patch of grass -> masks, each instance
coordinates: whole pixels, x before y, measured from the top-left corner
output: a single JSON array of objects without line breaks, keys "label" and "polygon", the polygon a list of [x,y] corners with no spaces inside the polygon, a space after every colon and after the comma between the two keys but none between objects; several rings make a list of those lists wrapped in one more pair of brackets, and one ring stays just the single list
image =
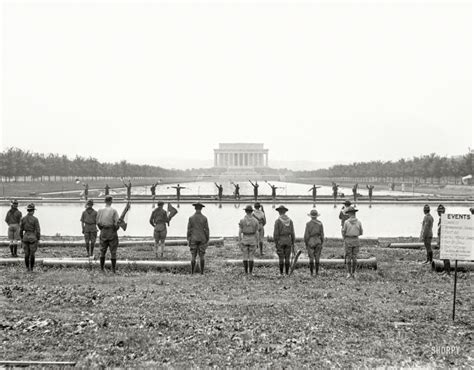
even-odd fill
[{"label": "patch of grass", "polygon": [[[121,269],[116,275],[83,269],[38,269],[34,274],[26,274],[22,266],[0,268],[4,302],[1,308],[3,336],[2,357],[7,360],[36,360],[77,361],[80,366],[154,367],[159,366],[188,367],[193,366],[282,367],[425,366],[464,366],[472,364],[474,332],[472,314],[473,309],[472,274],[461,274],[458,286],[457,318],[454,323],[450,320],[453,284],[451,279],[441,277],[415,261],[423,259],[423,251],[395,250],[371,246],[362,248],[362,254],[378,257],[378,271],[360,270],[357,280],[346,280],[344,269],[323,269],[319,278],[311,278],[307,269],[298,269],[292,277],[278,277],[277,268],[257,268],[253,277],[243,275],[242,267],[228,267],[223,264],[224,259],[241,257],[235,240],[227,240],[223,248],[209,247],[207,255],[208,269],[204,276],[198,275],[132,271]],[[119,249],[119,258],[152,259],[154,255],[144,247]],[[189,260],[188,247],[168,247],[165,258]],[[60,255],[81,254],[82,250],[50,248],[39,252],[39,258],[56,253]],[[323,257],[342,254],[342,246],[335,241],[323,248]],[[265,245],[266,257],[274,257],[273,245]],[[456,347],[457,353],[442,353],[438,348]]]}]

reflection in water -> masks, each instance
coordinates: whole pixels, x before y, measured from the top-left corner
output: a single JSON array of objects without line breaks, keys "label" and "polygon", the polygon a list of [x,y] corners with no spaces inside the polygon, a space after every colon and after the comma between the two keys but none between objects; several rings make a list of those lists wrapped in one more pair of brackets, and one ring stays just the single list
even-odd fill
[{"label": "reflection in water", "polygon": [[[405,205],[393,204],[375,205],[359,204],[357,218],[361,220],[364,228],[364,236],[375,237],[384,237],[415,236],[419,235],[424,214],[423,205],[409,204]],[[51,236],[56,234],[76,236],[82,235],[80,217],[84,208],[84,204],[59,204],[46,203],[38,205],[35,215],[39,218],[42,234]],[[224,203],[214,207],[209,204],[203,211],[208,218],[212,236],[237,236],[236,226],[242,215],[240,203],[228,204]],[[121,230],[120,235],[153,237],[153,230],[148,223],[152,210],[149,204],[138,203],[133,205],[128,215],[128,227],[125,235]],[[339,208],[330,204],[320,204],[317,209],[321,214],[320,220],[324,223],[325,234],[329,237],[340,237],[340,231]],[[192,204],[176,204],[180,211],[174,218],[168,230],[168,235],[182,237],[186,235],[187,221],[194,212]],[[311,209],[312,203],[305,204],[287,204],[289,209],[288,216],[293,220],[297,236],[303,236],[305,224],[309,219],[307,215]],[[266,235],[271,235],[273,231],[273,225],[278,216],[272,205],[264,209],[267,219]],[[446,212],[468,213],[468,206],[446,206]],[[0,235],[7,236],[7,225],[3,221],[0,225]],[[0,208],[0,216],[4,218],[10,207],[3,204]],[[20,211],[25,212],[26,204],[20,204]],[[115,205],[116,209],[120,212],[124,205]],[[431,202],[430,206],[437,208],[437,202]],[[102,208],[102,205],[97,205],[96,210]]]}]

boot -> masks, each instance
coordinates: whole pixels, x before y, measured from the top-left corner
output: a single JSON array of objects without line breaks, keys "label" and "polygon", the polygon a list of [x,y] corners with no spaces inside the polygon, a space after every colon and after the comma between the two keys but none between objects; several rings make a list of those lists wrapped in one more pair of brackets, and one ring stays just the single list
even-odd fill
[{"label": "boot", "polygon": [[351,265],[351,260],[347,260],[346,263],[348,273],[346,277],[346,279],[349,279],[350,278],[352,274],[351,273],[352,270]]},{"label": "boot", "polygon": [[28,271],[30,271],[30,260],[29,256],[25,256],[24,259],[27,270]]},{"label": "boot", "polygon": [[204,273],[205,262],[204,258],[201,258],[200,261],[200,272],[202,276]]},{"label": "boot", "polygon": [[289,260],[287,263],[285,260],[285,271],[286,275],[289,275],[290,264]]},{"label": "boot", "polygon": [[14,257],[18,257],[17,250],[18,250],[18,246],[16,243],[13,248],[14,256]]},{"label": "boot", "polygon": [[309,264],[310,272],[311,276],[313,276],[314,270],[314,262],[310,261]]},{"label": "boot", "polygon": [[354,279],[355,275],[355,272],[357,264],[357,260],[355,258],[352,262],[352,276]]},{"label": "boot", "polygon": [[260,242],[259,245],[260,251],[260,255],[263,256],[263,242]]},{"label": "boot", "polygon": [[14,257],[14,249],[13,244],[10,244],[9,246],[10,248],[11,256]]},{"label": "boot", "polygon": [[30,271],[33,271],[34,266],[35,262],[35,257],[36,256],[32,255],[30,257]]},{"label": "boot", "polygon": [[100,267],[102,271],[104,271],[105,263],[105,257],[100,257]]},{"label": "boot", "polygon": [[444,270],[445,274],[450,275],[450,261],[449,259],[445,259],[444,261],[443,259],[444,266]]},{"label": "boot", "polygon": [[92,244],[91,243],[90,252],[90,257],[94,257],[94,246],[96,245]]},{"label": "boot", "polygon": [[321,263],[317,262],[315,264],[315,269],[316,277],[319,273],[319,268],[320,264]]},{"label": "boot", "polygon": [[112,272],[115,273],[116,273],[116,261],[118,260],[114,259],[111,259]]},{"label": "boot", "polygon": [[86,245],[86,249],[87,257],[91,256],[90,255],[90,249],[89,244]]},{"label": "boot", "polygon": [[431,263],[433,260],[433,253],[431,250],[428,254],[428,261]]},{"label": "boot", "polygon": [[244,260],[243,262],[245,273],[246,274],[248,274],[248,261]]},{"label": "boot", "polygon": [[280,275],[283,275],[283,269],[284,263],[282,262],[279,263]]},{"label": "boot", "polygon": [[195,260],[191,260],[191,274],[194,274],[196,262]]},{"label": "boot", "polygon": [[249,271],[251,275],[253,272],[254,261],[252,260],[250,261],[249,262]]}]

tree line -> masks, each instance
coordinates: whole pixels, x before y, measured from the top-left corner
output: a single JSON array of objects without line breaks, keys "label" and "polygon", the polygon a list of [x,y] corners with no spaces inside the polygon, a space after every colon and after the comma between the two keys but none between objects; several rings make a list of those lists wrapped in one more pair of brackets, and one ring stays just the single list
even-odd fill
[{"label": "tree line", "polygon": [[458,183],[462,177],[473,174],[472,166],[473,154],[470,150],[468,153],[462,156],[452,157],[440,156],[434,153],[408,159],[401,159],[397,161],[383,161],[355,162],[351,164],[343,165],[335,165],[326,169],[320,169],[313,171],[300,171],[293,173],[299,177],[349,178],[369,178],[375,181],[383,182],[392,179],[399,179],[402,181],[411,181],[415,182],[419,179],[433,183],[449,182],[449,178],[453,178],[454,183]]}]

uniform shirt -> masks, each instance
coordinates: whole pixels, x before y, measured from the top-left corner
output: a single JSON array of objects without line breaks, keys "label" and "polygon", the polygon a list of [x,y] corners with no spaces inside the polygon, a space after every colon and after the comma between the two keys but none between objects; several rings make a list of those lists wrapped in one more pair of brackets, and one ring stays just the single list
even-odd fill
[{"label": "uniform shirt", "polygon": [[240,220],[239,225],[239,238],[243,244],[249,244],[253,245],[257,243],[258,239],[259,222],[256,218],[251,215],[246,214],[244,218]]},{"label": "uniform shirt", "polygon": [[263,227],[264,225],[265,227],[266,221],[265,213],[261,210],[259,209],[255,209],[253,212],[253,217],[255,217]]},{"label": "uniform shirt", "polygon": [[89,209],[84,210],[81,217],[80,221],[85,224],[83,228],[85,233],[86,232],[93,232],[97,231],[97,225],[96,227],[97,221],[97,211],[92,208],[87,208]]},{"label": "uniform shirt", "polygon": [[292,220],[286,215],[282,215],[275,221],[274,230],[274,235],[273,233],[275,243],[278,244],[278,243],[293,244],[295,241],[295,235],[294,226]]},{"label": "uniform shirt", "polygon": [[168,219],[167,212],[162,208],[156,208],[152,213],[149,221],[151,225],[155,227],[158,225],[164,225],[166,229],[166,224],[169,220]]},{"label": "uniform shirt", "polygon": [[324,234],[323,225],[321,221],[317,220],[310,220],[306,225],[304,236],[304,241],[306,246],[308,246],[311,238],[311,243],[312,245],[315,241],[315,244],[322,244],[324,240]]},{"label": "uniform shirt", "polygon": [[207,243],[209,240],[209,230],[208,221],[206,217],[200,213],[196,213],[188,219],[187,235],[187,239],[191,242],[200,242]]},{"label": "uniform shirt", "polygon": [[422,224],[421,238],[422,237],[423,239],[434,236],[433,235],[433,226],[434,220],[430,213],[426,213],[428,214],[425,214]]},{"label": "uniform shirt", "polygon": [[22,216],[22,212],[15,208],[11,208],[7,213],[5,218],[5,222],[9,225],[14,224],[20,224],[20,223]]},{"label": "uniform shirt", "polygon": [[99,209],[97,216],[97,224],[101,225],[104,227],[108,227],[117,226],[119,218],[118,212],[113,207],[106,205],[105,208]]},{"label": "uniform shirt", "polygon": [[339,218],[341,221],[341,227],[343,227],[346,220],[347,220],[351,217],[345,212],[346,209],[345,205],[341,210],[339,214]]},{"label": "uniform shirt", "polygon": [[24,232],[26,237],[36,236],[36,240],[40,240],[41,235],[39,222],[37,218],[31,214],[28,213],[26,216],[21,219],[20,224],[20,237],[23,239]]},{"label": "uniform shirt", "polygon": [[362,235],[363,234],[363,230],[361,222],[354,216],[352,216],[344,222],[342,233],[343,237],[358,237]]}]

